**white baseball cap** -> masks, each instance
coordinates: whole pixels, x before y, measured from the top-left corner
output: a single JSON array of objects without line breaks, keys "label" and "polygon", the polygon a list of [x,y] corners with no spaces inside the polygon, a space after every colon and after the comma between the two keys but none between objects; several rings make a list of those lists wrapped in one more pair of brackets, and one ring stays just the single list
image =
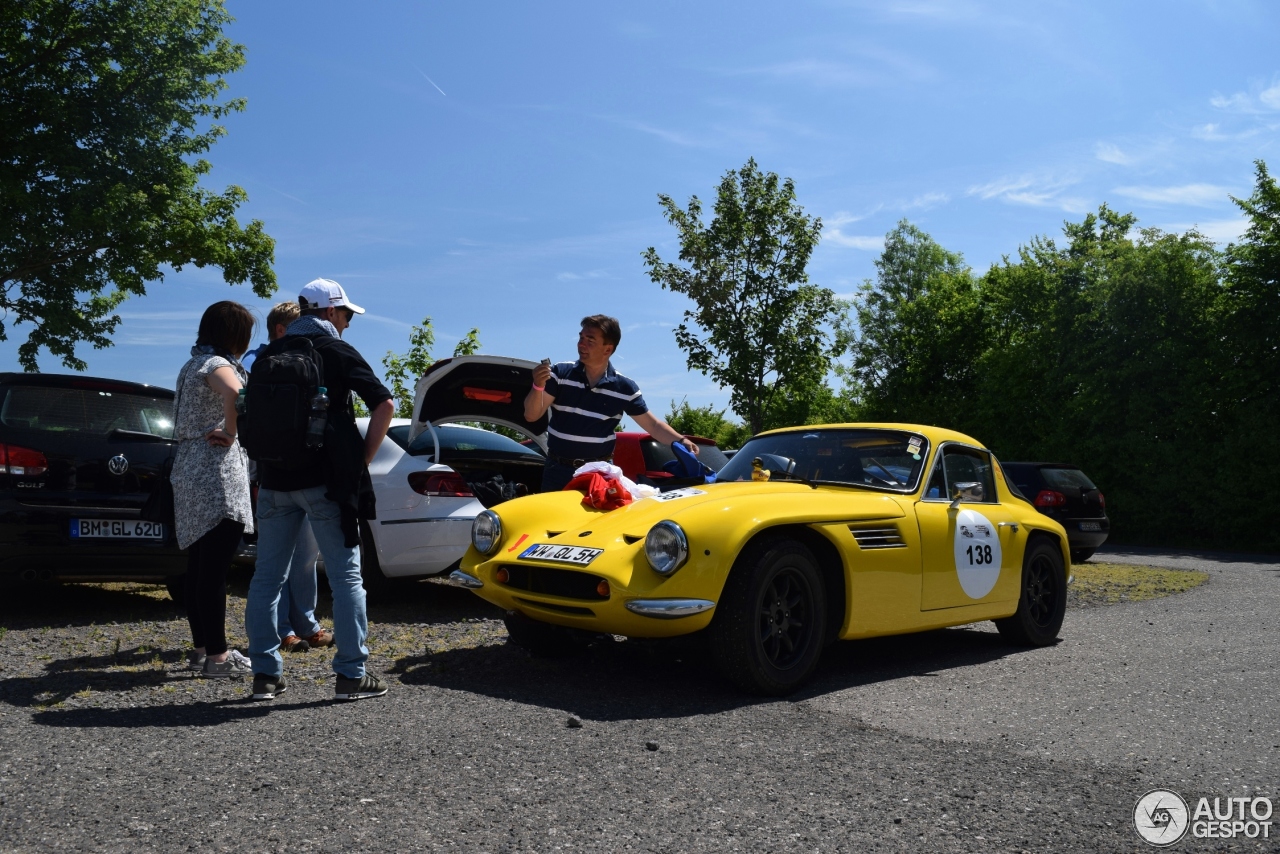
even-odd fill
[{"label": "white baseball cap", "polygon": [[340,284],[332,280],[321,278],[317,278],[303,287],[299,295],[298,302],[301,309],[309,309],[335,307],[344,307],[358,314],[365,314],[365,309],[351,302]]}]

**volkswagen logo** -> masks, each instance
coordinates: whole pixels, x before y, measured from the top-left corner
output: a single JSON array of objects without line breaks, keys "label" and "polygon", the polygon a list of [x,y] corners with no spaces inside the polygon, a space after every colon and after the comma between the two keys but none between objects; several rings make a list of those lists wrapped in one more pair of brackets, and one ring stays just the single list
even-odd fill
[{"label": "volkswagen logo", "polygon": [[126,473],[129,467],[129,463],[126,457],[122,454],[117,454],[108,461],[108,470],[114,475],[122,475]]}]

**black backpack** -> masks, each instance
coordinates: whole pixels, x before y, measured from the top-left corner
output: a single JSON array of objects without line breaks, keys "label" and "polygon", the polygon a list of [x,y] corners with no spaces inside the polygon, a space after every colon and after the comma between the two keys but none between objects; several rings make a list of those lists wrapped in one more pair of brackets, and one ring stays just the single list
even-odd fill
[{"label": "black backpack", "polygon": [[315,437],[308,437],[308,427],[312,414],[312,401],[324,384],[323,361],[310,338],[302,336],[288,336],[271,343],[252,364],[246,389],[244,413],[239,414],[237,423],[240,442],[252,460],[286,470],[301,470],[320,464],[320,443]]}]

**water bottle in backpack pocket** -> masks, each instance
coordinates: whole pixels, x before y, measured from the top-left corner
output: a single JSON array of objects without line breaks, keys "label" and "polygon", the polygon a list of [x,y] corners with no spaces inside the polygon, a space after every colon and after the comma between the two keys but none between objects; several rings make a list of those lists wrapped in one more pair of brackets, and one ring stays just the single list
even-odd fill
[{"label": "water bottle in backpack pocket", "polygon": [[311,398],[310,407],[310,414],[306,434],[306,445],[309,449],[317,450],[323,447],[329,400],[326,387],[320,386],[317,393]]},{"label": "water bottle in backpack pocket", "polygon": [[245,395],[245,411],[238,426],[240,441],[251,459],[284,469],[299,470],[318,464],[318,452],[322,449],[329,401],[323,382],[323,363],[311,340],[301,336],[287,336],[272,343],[255,361],[251,369]]}]

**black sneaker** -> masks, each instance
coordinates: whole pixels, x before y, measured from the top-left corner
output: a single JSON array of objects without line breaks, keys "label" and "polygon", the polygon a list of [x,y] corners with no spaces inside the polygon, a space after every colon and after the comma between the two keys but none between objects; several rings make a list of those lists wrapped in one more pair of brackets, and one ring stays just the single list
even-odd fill
[{"label": "black sneaker", "polygon": [[272,700],[279,694],[284,693],[287,689],[286,681],[283,676],[273,677],[260,674],[254,674],[253,689],[251,700],[257,701]]},{"label": "black sneaker", "polygon": [[362,678],[356,679],[341,676],[337,677],[335,700],[354,700],[379,697],[387,693],[387,686],[379,677],[366,673]]}]

